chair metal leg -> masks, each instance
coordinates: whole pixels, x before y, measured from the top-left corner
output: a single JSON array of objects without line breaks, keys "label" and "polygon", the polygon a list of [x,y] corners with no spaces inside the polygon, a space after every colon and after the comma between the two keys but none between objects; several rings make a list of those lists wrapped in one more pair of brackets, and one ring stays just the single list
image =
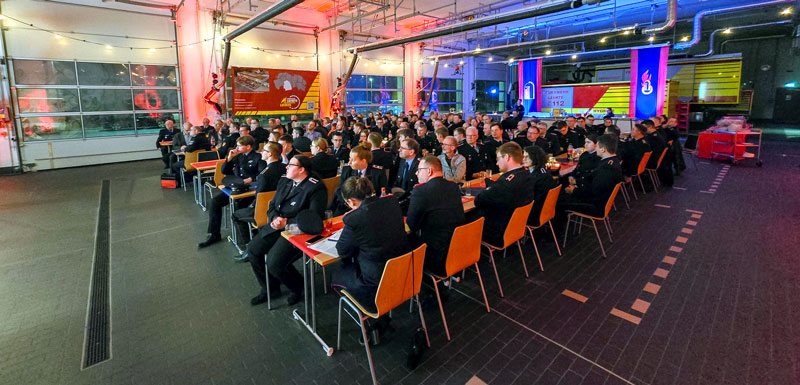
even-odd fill
[{"label": "chair metal leg", "polygon": [[448,326],[447,324],[445,315],[440,295],[438,288],[438,280],[432,276],[431,277],[433,283],[438,303],[439,307],[446,333],[446,336],[448,341],[451,339]]},{"label": "chair metal leg", "polygon": [[628,195],[626,190],[624,186],[626,186],[623,184],[621,189],[622,193],[626,206],[627,209],[630,210],[629,201]]},{"label": "chair metal leg", "polygon": [[344,299],[344,297],[340,297],[339,302],[338,312],[337,333],[337,345],[336,350],[340,350],[341,334],[341,325],[342,307]]},{"label": "chair metal leg", "polygon": [[634,184],[633,179],[631,179],[630,186],[632,192],[635,200],[638,200],[638,198]]},{"label": "chair metal leg", "polygon": [[358,313],[362,335],[370,369],[373,382],[374,385],[378,384],[377,380],[374,366],[371,354],[371,351],[369,347],[370,344],[367,336],[366,329],[364,325],[364,319]]},{"label": "chair metal leg", "polygon": [[607,216],[604,220],[607,226],[606,226],[609,233],[613,234],[613,229],[611,227],[610,218],[608,217]]},{"label": "chair metal leg", "polygon": [[483,281],[482,282],[482,278],[478,265],[477,261],[475,264],[476,272],[478,276],[484,300],[486,307],[487,313],[491,311],[489,306],[487,297]]},{"label": "chair metal leg", "polygon": [[641,174],[638,174],[637,177],[640,183],[640,185],[642,189],[643,195],[646,194],[646,191],[642,181]]},{"label": "chair metal leg", "polygon": [[[265,260],[265,265],[264,263],[265,271],[265,280],[267,288],[267,306],[268,310],[272,310],[271,305],[271,295],[269,289],[270,285],[269,284],[269,278],[268,265],[266,260],[268,254],[265,254],[264,258]],[[305,268],[304,266],[304,270],[305,272]]]},{"label": "chair metal leg", "polygon": [[542,272],[543,270],[543,266],[537,246],[534,238],[532,232],[531,228],[529,226],[528,230],[531,237],[531,241],[534,247],[535,252],[540,265],[540,268]]},{"label": "chair metal leg", "polygon": [[579,223],[576,224],[577,232],[578,235],[580,235],[583,225],[583,217],[579,217]]},{"label": "chair metal leg", "polygon": [[610,226],[606,220],[603,221],[603,222],[606,228],[610,243],[613,243],[612,234],[612,232]]},{"label": "chair metal leg", "polygon": [[327,279],[326,275],[325,266],[322,266],[323,285],[324,294],[327,294]]},{"label": "chair metal leg", "polygon": [[558,244],[558,241],[553,227],[552,220],[548,221],[548,222],[551,232],[552,235],[554,239],[554,242],[557,248],[557,251],[560,257],[562,254],[562,253]]},{"label": "chair metal leg", "polygon": [[568,214],[567,218],[567,222],[562,247],[565,247],[569,232],[570,223],[572,219],[572,214]]},{"label": "chair metal leg", "polygon": [[519,250],[520,256],[523,266],[526,278],[530,277],[527,269],[526,264],[522,250],[521,245],[519,240],[516,242]]},{"label": "chair metal leg", "polygon": [[430,347],[430,342],[428,333],[421,306],[421,304],[418,298],[418,295],[413,296],[416,300],[418,306],[418,310],[423,330],[424,330],[426,337],[427,346]]},{"label": "chair metal leg", "polygon": [[657,175],[655,171],[653,170],[648,170],[649,175],[654,188],[654,192],[658,192],[658,186]]},{"label": "chair metal leg", "polygon": [[489,249],[490,259],[493,267],[501,298],[504,297],[502,287],[499,279],[499,275],[496,266],[495,261],[493,257],[493,251],[490,247]]},{"label": "chair metal leg", "polygon": [[593,219],[592,222],[598,241],[600,245],[601,251],[604,259],[605,257],[606,259],[606,254],[603,246],[602,241],[600,237],[599,232],[597,228],[596,223]]}]

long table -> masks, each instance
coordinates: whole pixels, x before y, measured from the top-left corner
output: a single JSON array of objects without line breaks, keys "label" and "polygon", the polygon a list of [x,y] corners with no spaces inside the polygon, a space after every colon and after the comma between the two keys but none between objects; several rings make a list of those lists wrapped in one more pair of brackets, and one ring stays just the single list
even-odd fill
[{"label": "long table", "polygon": [[[281,235],[302,252],[304,259],[302,264],[303,268],[304,290],[304,300],[305,313],[302,317],[296,308],[291,312],[294,319],[304,325],[311,334],[321,345],[327,356],[332,356],[334,349],[324,341],[324,339],[317,333],[316,324],[315,301],[315,281],[313,268],[315,264],[324,267],[339,261],[339,258],[312,249],[305,243],[315,235],[303,234],[292,234],[287,231],[283,231]],[[330,230],[322,234],[326,238],[343,227],[342,220],[343,216],[328,219],[326,223]],[[475,208],[474,201],[475,197],[462,197],[462,202],[465,213]],[[310,320],[309,317],[309,306],[310,308]]]}]

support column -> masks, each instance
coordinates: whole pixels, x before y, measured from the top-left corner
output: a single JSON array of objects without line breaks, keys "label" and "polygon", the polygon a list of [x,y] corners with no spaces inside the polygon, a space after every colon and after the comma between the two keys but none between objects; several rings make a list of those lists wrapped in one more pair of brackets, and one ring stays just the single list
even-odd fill
[{"label": "support column", "polygon": [[475,99],[476,95],[473,85],[476,79],[477,64],[479,60],[484,60],[479,57],[470,56],[463,59],[465,63],[466,70],[463,71],[462,91],[463,89],[462,99],[464,114],[464,119],[466,120],[468,116],[474,115],[475,111],[475,107],[473,104],[473,100]]}]

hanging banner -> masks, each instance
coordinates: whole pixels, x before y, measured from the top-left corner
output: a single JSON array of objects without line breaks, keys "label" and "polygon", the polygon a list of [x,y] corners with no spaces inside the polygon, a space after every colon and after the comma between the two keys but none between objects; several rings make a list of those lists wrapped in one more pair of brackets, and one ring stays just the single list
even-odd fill
[{"label": "hanging banner", "polygon": [[629,117],[637,119],[648,119],[653,116],[660,114],[663,110],[667,76],[667,62],[669,50],[669,46],[631,50],[631,55]]},{"label": "hanging banner", "polygon": [[523,100],[523,104],[526,114],[532,112],[540,112],[542,108],[541,89],[542,59],[519,61],[519,99]]},{"label": "hanging banner", "polygon": [[319,71],[308,71],[243,67],[232,67],[231,75],[233,80],[232,94],[234,115],[306,114],[314,113],[319,111]]}]

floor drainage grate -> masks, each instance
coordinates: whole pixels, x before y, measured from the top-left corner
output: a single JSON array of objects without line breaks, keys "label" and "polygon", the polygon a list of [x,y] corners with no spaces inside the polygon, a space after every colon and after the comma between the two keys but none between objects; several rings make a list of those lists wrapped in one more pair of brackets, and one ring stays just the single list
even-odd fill
[{"label": "floor drainage grate", "polygon": [[110,359],[111,355],[110,285],[110,229],[109,180],[103,180],[101,190],[96,233],[94,256],[90,287],[90,291],[85,330],[85,341],[83,363],[84,369]]}]

